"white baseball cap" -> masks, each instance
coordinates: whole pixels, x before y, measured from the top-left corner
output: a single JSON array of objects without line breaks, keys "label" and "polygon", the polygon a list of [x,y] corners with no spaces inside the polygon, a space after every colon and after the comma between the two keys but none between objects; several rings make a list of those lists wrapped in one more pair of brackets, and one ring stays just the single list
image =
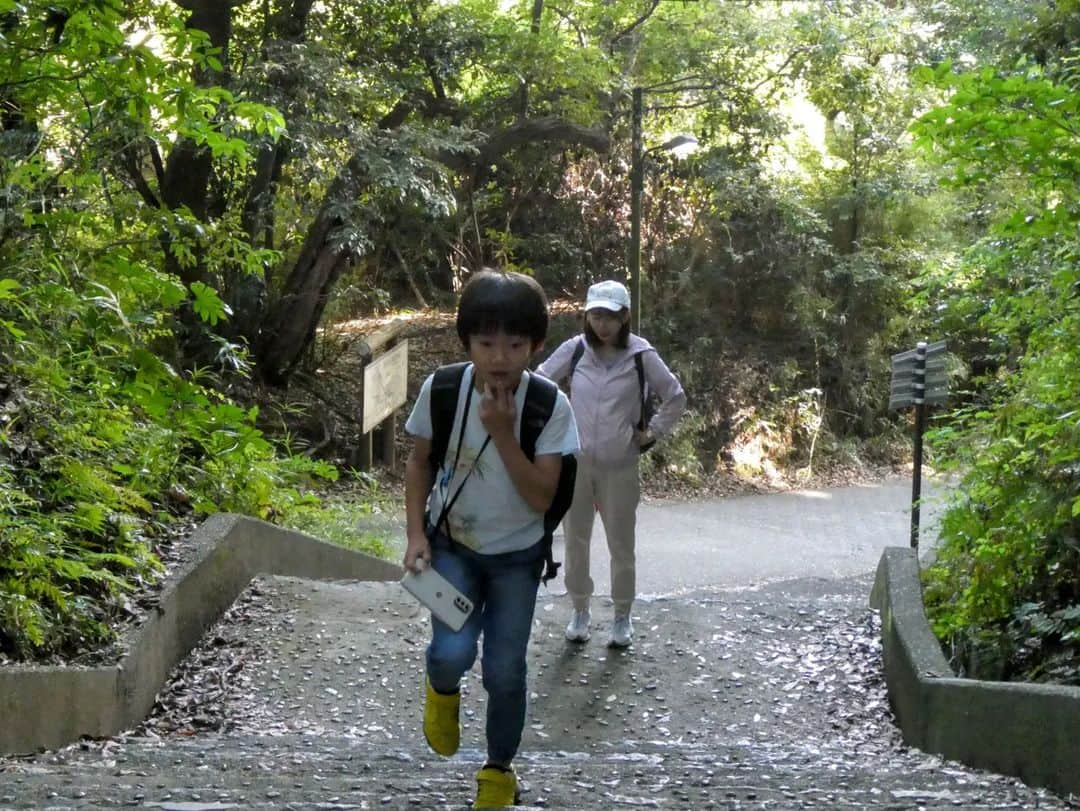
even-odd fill
[{"label": "white baseball cap", "polygon": [[596,308],[601,308],[615,312],[630,308],[630,296],[626,286],[614,280],[606,280],[592,285],[588,290],[585,305],[586,311]]}]

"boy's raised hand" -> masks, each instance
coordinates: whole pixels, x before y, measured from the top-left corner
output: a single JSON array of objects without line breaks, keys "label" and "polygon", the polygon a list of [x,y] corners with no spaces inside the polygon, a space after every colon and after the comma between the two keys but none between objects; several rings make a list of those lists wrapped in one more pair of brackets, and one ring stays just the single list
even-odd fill
[{"label": "boy's raised hand", "polygon": [[483,395],[480,401],[479,414],[480,420],[494,441],[505,435],[513,436],[514,424],[516,409],[512,390],[508,388],[493,388],[485,382]]}]

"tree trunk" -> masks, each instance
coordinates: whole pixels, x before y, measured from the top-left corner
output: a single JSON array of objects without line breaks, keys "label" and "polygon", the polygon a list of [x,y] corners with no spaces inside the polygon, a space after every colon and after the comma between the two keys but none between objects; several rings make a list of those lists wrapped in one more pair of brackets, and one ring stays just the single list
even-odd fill
[{"label": "tree trunk", "polygon": [[[210,205],[210,183],[213,167],[211,151],[189,138],[181,138],[173,147],[165,164],[161,186],[161,200],[169,210],[186,207],[198,222],[206,219]],[[193,75],[197,86],[208,87],[226,83],[228,72],[228,48],[231,35],[231,14],[234,3],[215,0],[175,0],[177,5],[191,12],[185,27],[206,33],[209,39],[208,45],[224,68],[220,73],[206,64],[193,68]],[[178,338],[184,363],[204,364],[213,360],[215,349],[207,339],[206,328],[188,303],[179,312]],[[173,250],[174,235],[166,234],[162,238],[166,270],[177,277],[189,288],[195,281],[210,282],[203,252],[197,245],[192,245],[193,263],[183,264]],[[181,236],[196,241],[194,233]]]},{"label": "tree trunk", "polygon": [[420,308],[425,310],[428,309],[429,305],[418,285],[412,272],[398,247],[395,243],[391,243],[390,248],[402,269],[406,279],[407,283],[414,295]]},{"label": "tree trunk", "polygon": [[[518,120],[525,120],[528,116],[530,83],[532,77],[527,75],[522,77],[519,86],[519,96],[517,106]],[[530,30],[533,40],[537,38],[540,33],[544,6],[544,0],[533,0],[533,4]]]},{"label": "tree trunk", "polygon": [[284,385],[299,362],[304,351],[314,338],[315,332],[334,284],[351,261],[349,250],[333,245],[332,232],[341,225],[339,218],[329,216],[325,206],[309,232],[299,259],[287,278],[283,292],[273,311],[263,324],[258,351],[258,368],[263,380],[274,385]]},{"label": "tree trunk", "polygon": [[315,220],[310,227],[298,259],[285,281],[281,296],[264,322],[257,346],[258,371],[265,381],[274,385],[284,385],[315,335],[316,329],[334,284],[352,259],[351,251],[335,239],[335,233],[344,223],[340,210],[343,201],[354,199],[365,175],[363,168],[363,153],[358,153],[352,157],[344,169],[334,180]]},{"label": "tree trunk", "polygon": [[[162,199],[171,210],[186,205],[197,219],[204,220],[209,206],[209,184],[212,168],[212,157],[208,149],[198,146],[192,139],[180,139],[170,153],[165,169]],[[198,87],[209,87],[228,82],[228,48],[231,35],[231,12],[233,3],[216,0],[176,0],[177,4],[192,12],[185,25],[188,29],[201,31],[209,35],[209,49],[219,51],[216,55],[223,68],[222,72],[215,71],[208,65],[196,67],[193,72]],[[192,269],[176,268],[176,274],[188,284],[199,278]],[[171,256],[166,261],[176,262]]]},{"label": "tree trunk", "polygon": [[[291,153],[287,143],[283,141],[275,143],[268,140],[260,145],[243,212],[243,227],[252,246],[274,248],[274,204],[279,180]],[[231,337],[245,339],[250,347],[257,343],[268,300],[267,289],[270,282],[270,270],[255,275],[241,268],[226,273],[224,297],[234,312],[226,329]],[[305,40],[308,19],[314,0],[295,0],[266,21],[266,38],[262,47],[263,59],[277,58],[276,50],[284,50],[287,60],[289,48]],[[288,100],[294,75],[286,72],[276,83],[283,96]],[[287,103],[282,111],[287,120],[292,120],[296,112],[294,103]]]}]

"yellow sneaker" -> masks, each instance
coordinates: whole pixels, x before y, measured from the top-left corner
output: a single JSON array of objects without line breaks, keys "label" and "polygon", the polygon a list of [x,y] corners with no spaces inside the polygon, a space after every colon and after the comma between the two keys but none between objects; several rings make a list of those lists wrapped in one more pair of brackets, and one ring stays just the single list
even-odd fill
[{"label": "yellow sneaker", "polygon": [[457,752],[460,744],[460,727],[459,720],[460,692],[447,695],[436,692],[428,681],[426,685],[426,698],[423,723],[424,736],[432,750],[441,755],[449,757]]},{"label": "yellow sneaker", "polygon": [[518,801],[517,781],[515,772],[511,768],[508,772],[493,766],[485,766],[476,774],[477,784],[477,795],[472,808],[477,809],[510,807],[516,805]]}]

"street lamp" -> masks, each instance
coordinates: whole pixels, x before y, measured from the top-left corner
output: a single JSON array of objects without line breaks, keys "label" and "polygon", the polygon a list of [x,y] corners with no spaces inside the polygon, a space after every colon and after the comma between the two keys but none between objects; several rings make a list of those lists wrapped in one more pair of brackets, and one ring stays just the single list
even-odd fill
[{"label": "street lamp", "polygon": [[641,216],[645,157],[652,152],[677,150],[682,152],[685,147],[695,148],[699,142],[693,135],[678,135],[660,145],[644,151],[642,130],[643,100],[644,88],[635,86],[632,90],[632,151],[631,174],[631,243],[629,253],[629,270],[631,290],[631,330],[635,333],[639,332],[641,320],[641,270],[640,266],[641,244]]}]

